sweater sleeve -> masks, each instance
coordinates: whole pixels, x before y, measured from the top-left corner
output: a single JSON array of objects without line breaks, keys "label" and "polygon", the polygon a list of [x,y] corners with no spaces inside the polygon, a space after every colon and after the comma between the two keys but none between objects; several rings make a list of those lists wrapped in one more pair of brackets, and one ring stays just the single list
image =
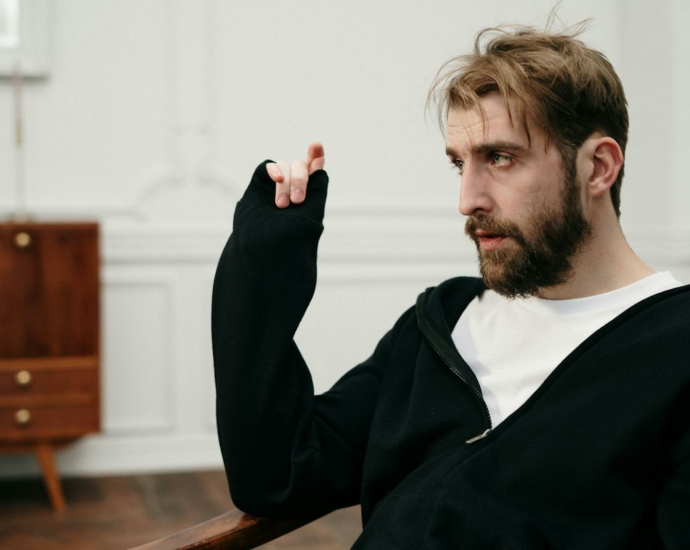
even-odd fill
[{"label": "sweater sleeve", "polygon": [[292,339],[313,295],[316,283],[317,246],[321,234],[328,179],[324,170],[315,171],[309,178],[307,198],[304,203],[279,210],[274,204],[274,184],[266,174],[266,162],[258,167],[247,190],[236,208],[232,234],[221,256],[214,281],[212,327],[216,390],[216,405],[219,439],[233,502],[242,510],[257,515],[287,516],[334,509],[359,503],[363,458],[382,370],[385,366],[392,338],[392,331],[382,339],[371,358],[349,372],[327,393],[315,397],[310,372]]}]

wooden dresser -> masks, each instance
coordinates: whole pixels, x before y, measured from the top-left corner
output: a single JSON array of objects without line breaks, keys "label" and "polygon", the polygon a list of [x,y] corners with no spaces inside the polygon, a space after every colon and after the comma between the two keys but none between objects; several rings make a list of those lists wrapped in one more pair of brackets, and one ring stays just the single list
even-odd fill
[{"label": "wooden dresser", "polygon": [[0,223],[0,452],[35,452],[39,461],[53,507],[56,511],[64,508],[64,499],[53,457],[54,450],[85,434],[100,431],[100,422],[99,237],[97,223]]}]

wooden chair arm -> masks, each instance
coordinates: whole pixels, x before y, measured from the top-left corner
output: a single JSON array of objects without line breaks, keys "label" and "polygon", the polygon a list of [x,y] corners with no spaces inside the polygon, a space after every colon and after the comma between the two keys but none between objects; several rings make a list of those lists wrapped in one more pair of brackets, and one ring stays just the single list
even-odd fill
[{"label": "wooden chair arm", "polygon": [[285,519],[277,519],[251,516],[237,509],[234,509],[210,520],[164,538],[137,547],[131,550],[196,550],[200,549],[247,550],[254,548],[299,528],[325,515],[321,514],[299,518]]}]

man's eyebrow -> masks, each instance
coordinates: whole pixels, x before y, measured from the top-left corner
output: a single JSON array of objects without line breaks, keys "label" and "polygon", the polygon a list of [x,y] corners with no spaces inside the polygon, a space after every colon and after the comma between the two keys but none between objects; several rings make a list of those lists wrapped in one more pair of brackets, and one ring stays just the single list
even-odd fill
[{"label": "man's eyebrow", "polygon": [[[482,143],[472,148],[472,152],[475,154],[483,154],[498,150],[505,150],[517,153],[526,151],[528,148],[516,142],[504,141],[495,141],[491,142]],[[453,148],[446,146],[446,155],[453,158],[458,158],[459,156]]]}]

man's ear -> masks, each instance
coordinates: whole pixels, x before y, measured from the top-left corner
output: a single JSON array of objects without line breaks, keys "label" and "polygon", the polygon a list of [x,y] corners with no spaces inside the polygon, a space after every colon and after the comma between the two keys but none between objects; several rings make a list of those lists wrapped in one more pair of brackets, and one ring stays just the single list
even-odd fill
[{"label": "man's ear", "polygon": [[586,148],[590,154],[589,157],[591,171],[586,183],[587,187],[587,192],[590,197],[597,197],[602,195],[608,191],[615,182],[622,167],[624,159],[622,151],[619,145],[613,138],[606,136],[594,137],[589,139]]}]

